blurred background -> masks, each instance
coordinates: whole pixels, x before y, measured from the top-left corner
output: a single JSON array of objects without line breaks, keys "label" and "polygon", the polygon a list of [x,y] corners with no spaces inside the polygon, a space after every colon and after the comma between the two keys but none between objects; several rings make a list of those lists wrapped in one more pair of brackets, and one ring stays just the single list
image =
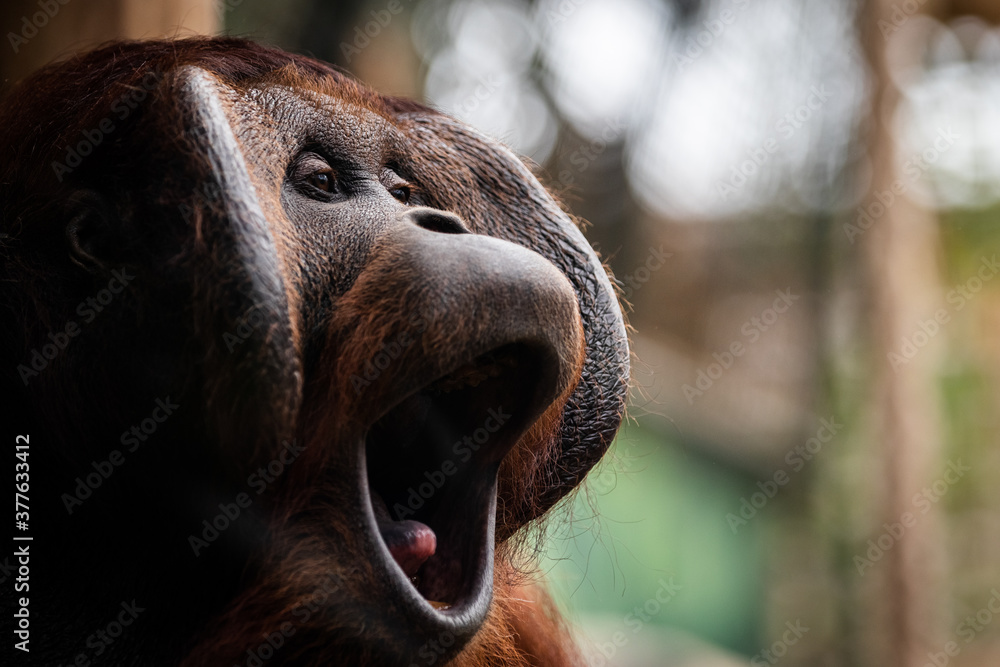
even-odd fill
[{"label": "blurred background", "polygon": [[5,86],[46,61],[116,38],[227,32],[334,62],[382,92],[418,98],[497,137],[534,163],[540,176],[588,224],[586,234],[615,272],[633,329],[633,391],[628,419],[609,456],[545,529],[542,571],[572,624],[590,665],[708,667],[739,665],[996,667],[1000,660],[1000,278],[1000,3],[983,0],[465,0],[224,0],[10,0],[0,11],[7,42],[0,59]]}]

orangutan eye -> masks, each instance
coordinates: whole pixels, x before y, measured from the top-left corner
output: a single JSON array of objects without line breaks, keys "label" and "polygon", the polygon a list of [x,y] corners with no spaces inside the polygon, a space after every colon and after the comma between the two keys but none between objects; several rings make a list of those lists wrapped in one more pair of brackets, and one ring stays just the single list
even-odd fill
[{"label": "orangutan eye", "polygon": [[317,189],[327,193],[331,193],[335,191],[336,185],[336,176],[332,169],[324,169],[312,173],[306,178],[309,184]]},{"label": "orangutan eye", "polygon": [[312,151],[306,151],[299,155],[290,166],[288,176],[290,180],[303,195],[320,201],[329,202],[337,201],[346,195],[345,179],[342,169],[331,165],[331,161],[319,153]]},{"label": "orangutan eye", "polygon": [[408,205],[422,205],[419,187],[415,185],[408,179],[399,174],[396,167],[390,166],[386,166],[379,175],[379,179],[386,190],[393,198],[402,203]]},{"label": "orangutan eye", "polygon": [[389,191],[392,196],[399,201],[405,204],[409,203],[411,195],[411,190],[409,186],[397,186],[390,189]]}]

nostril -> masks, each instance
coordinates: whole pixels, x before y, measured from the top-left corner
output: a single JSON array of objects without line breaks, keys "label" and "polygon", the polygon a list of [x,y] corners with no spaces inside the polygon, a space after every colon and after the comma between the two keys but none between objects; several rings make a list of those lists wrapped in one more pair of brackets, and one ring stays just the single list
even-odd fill
[{"label": "nostril", "polygon": [[427,230],[441,233],[454,234],[465,234],[471,232],[465,225],[459,217],[453,214],[432,209],[414,210],[407,214],[407,217],[418,226]]}]

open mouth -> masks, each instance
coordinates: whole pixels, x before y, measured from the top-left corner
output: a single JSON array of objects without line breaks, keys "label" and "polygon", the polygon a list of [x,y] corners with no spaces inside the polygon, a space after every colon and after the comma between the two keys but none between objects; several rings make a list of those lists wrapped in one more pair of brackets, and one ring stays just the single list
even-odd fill
[{"label": "open mouth", "polygon": [[410,611],[439,624],[458,629],[478,627],[484,618],[492,596],[493,552],[497,470],[503,458],[555,397],[558,362],[550,352],[521,344],[508,344],[471,360],[444,376],[432,379],[385,412],[369,429],[365,441],[365,469],[370,519],[379,537],[382,564]]}]

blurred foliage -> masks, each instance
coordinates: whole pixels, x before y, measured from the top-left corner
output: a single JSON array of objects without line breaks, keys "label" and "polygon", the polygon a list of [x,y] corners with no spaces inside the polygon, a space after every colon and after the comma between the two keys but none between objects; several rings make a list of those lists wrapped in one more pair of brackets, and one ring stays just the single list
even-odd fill
[{"label": "blurred foliage", "polygon": [[611,462],[593,473],[586,487],[552,521],[542,568],[571,618],[590,613],[617,620],[608,624],[606,637],[588,637],[595,642],[608,641],[615,631],[625,631],[627,636],[641,632],[647,623],[640,612],[665,581],[679,586],[679,592],[654,615],[646,614],[652,627],[670,625],[696,634],[724,647],[749,654],[755,652],[762,611],[762,571],[772,507],[765,507],[758,516],[734,533],[724,516],[738,510],[739,498],[757,491],[749,475],[683,446],[679,441],[634,424],[624,428],[610,452]]}]

